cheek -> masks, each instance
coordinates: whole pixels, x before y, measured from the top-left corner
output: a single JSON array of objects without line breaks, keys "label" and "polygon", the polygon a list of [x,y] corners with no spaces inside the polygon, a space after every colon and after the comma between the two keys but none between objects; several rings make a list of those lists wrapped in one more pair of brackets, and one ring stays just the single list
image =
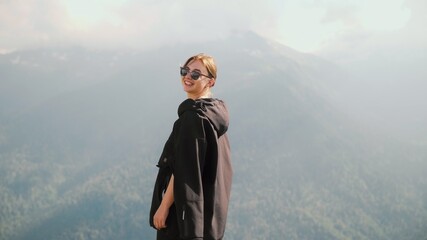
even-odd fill
[{"label": "cheek", "polygon": [[203,83],[205,82],[200,81],[196,81],[194,86],[197,88],[203,88],[205,84]]},{"label": "cheek", "polygon": [[201,86],[204,88],[208,86],[209,86],[209,80],[203,80],[203,82],[201,82]]}]

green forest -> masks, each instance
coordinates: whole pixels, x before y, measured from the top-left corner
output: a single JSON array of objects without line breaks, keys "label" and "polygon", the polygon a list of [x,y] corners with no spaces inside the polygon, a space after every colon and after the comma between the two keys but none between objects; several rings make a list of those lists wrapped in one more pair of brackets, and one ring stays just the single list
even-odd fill
[{"label": "green forest", "polygon": [[[148,216],[159,154],[177,116],[176,109],[185,96],[180,87],[176,62],[182,61],[190,51],[188,45],[180,48],[165,49],[135,54],[102,53],[76,49],[26,51],[0,55],[0,240],[143,239],[155,239],[155,230],[149,227]],[[273,47],[260,37],[249,34],[197,47],[210,51],[220,62],[220,75],[214,90],[215,97],[224,99],[229,108],[231,119],[229,134],[231,142],[234,173],[232,192],[226,231],[224,239],[324,239],[427,240],[427,148],[424,142],[406,142],[361,124],[338,110],[327,96],[327,79],[340,78],[334,65],[312,56],[296,52],[283,46]],[[42,67],[12,64],[9,60],[18,57],[41,62]],[[58,62],[52,52],[63,51],[68,57],[68,62]],[[104,62],[118,58],[123,61],[113,67],[105,67]],[[164,63],[165,55],[171,63]],[[250,54],[256,50],[261,54]]]}]

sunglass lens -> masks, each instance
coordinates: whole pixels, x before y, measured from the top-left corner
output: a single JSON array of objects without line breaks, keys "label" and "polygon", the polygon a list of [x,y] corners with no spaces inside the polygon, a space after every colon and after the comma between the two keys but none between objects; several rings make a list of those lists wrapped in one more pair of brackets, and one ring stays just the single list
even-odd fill
[{"label": "sunglass lens", "polygon": [[188,72],[190,71],[186,68],[182,68],[181,66],[180,70],[180,74],[183,78],[184,77],[189,73],[190,73],[191,78],[194,80],[198,80],[201,74],[199,72]]},{"label": "sunglass lens", "polygon": [[198,80],[200,76],[200,73],[196,72],[191,72],[191,78],[194,80]]},{"label": "sunglass lens", "polygon": [[184,77],[185,76],[188,74],[188,70],[185,68],[180,68],[180,75]]}]

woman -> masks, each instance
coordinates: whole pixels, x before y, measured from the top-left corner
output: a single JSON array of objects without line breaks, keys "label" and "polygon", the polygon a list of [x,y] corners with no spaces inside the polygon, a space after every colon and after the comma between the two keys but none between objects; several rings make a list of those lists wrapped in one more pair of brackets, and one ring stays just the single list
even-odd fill
[{"label": "woman", "polygon": [[231,187],[232,171],[228,138],[226,133],[229,121],[226,107],[223,101],[211,97],[211,89],[216,82],[217,72],[216,66],[212,57],[203,54],[199,54],[189,58],[180,70],[182,87],[189,97],[178,106],[178,118],[173,125],[173,129],[165,145],[158,164],[159,170],[154,188],[152,204],[150,212],[150,225],[157,230],[157,239],[222,239],[224,234]]}]

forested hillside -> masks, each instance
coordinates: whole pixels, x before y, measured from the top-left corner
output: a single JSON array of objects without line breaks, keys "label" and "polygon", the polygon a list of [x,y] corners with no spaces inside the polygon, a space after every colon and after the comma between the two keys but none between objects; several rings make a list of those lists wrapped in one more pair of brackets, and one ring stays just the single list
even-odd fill
[{"label": "forested hillside", "polygon": [[311,55],[304,54],[246,32],[221,41],[204,44],[171,46],[147,52],[97,52],[81,49],[44,49],[0,55],[0,239],[44,240],[53,239],[154,239],[155,231],[148,226],[148,213],[159,154],[177,116],[176,108],[186,96],[179,83],[178,69],[188,56],[200,52],[212,54],[216,58],[219,70],[213,95],[226,101],[229,107],[231,119],[229,134],[233,152],[234,178],[228,224],[225,239],[427,239],[427,148],[421,144],[403,142],[360,124],[338,110],[330,97],[333,84],[345,80],[345,74],[337,66]]}]

